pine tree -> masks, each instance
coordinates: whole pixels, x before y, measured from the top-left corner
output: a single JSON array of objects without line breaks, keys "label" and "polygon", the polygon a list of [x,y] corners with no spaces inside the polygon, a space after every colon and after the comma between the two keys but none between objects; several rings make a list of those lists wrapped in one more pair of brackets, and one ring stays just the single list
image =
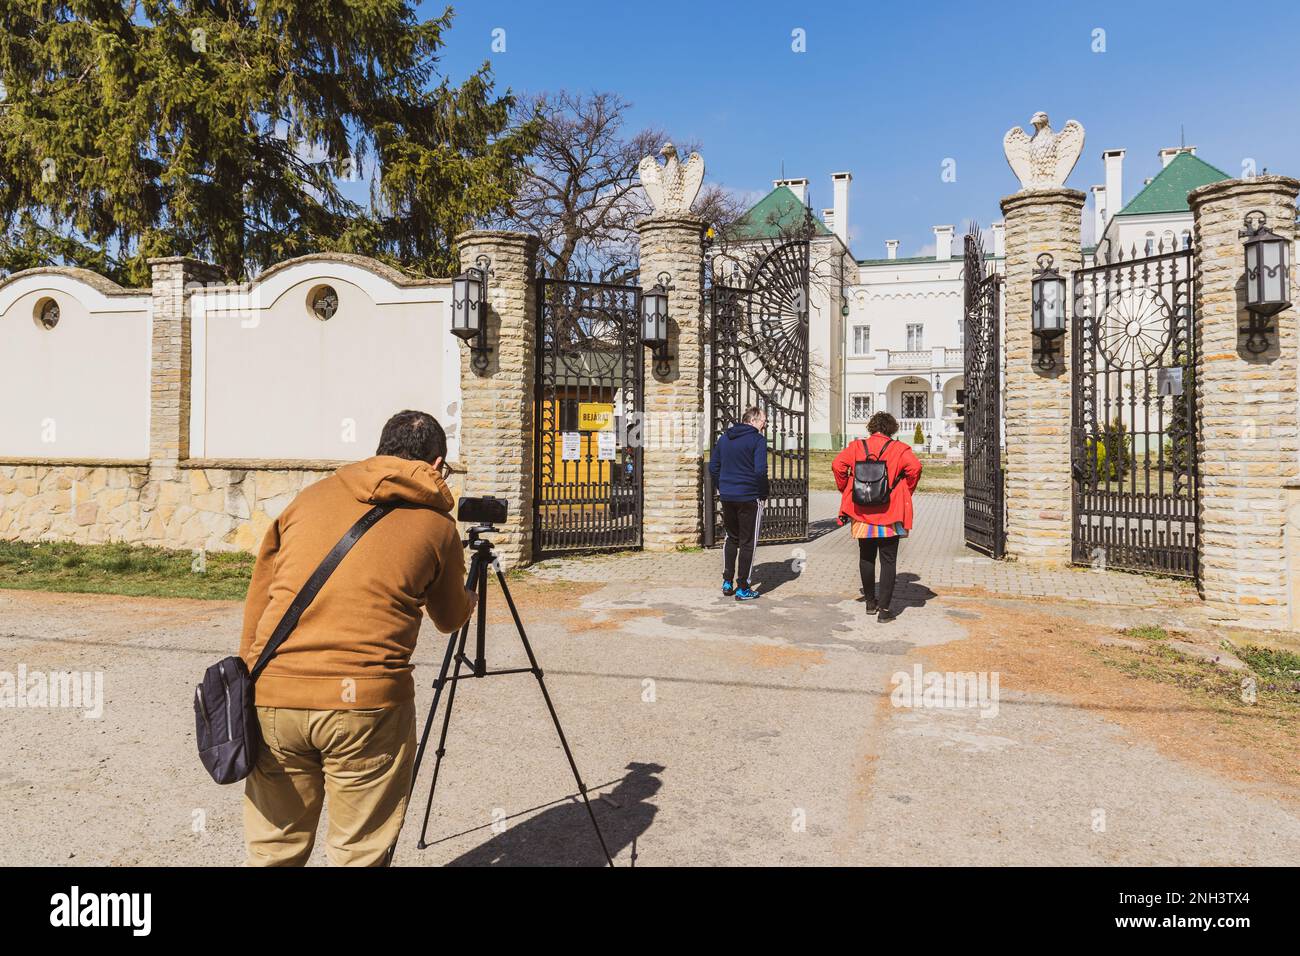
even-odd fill
[{"label": "pine tree", "polygon": [[[132,286],[147,283],[149,256],[190,255],[214,261],[234,280],[286,258],[318,251],[356,252],[429,274],[454,272],[454,234],[501,210],[520,185],[525,156],[536,140],[536,124],[510,125],[511,95],[496,96],[488,63],[456,86],[436,71],[452,11],[421,21],[407,0],[0,0],[0,71],[5,97],[0,108],[0,269],[46,264],[84,265]],[[340,180],[370,179],[369,202],[353,202],[339,191]]]}]

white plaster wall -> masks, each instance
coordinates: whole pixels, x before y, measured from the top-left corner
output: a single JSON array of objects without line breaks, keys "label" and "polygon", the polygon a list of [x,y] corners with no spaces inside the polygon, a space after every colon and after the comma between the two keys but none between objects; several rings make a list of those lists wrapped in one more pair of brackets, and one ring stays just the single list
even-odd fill
[{"label": "white plaster wall", "polygon": [[1163,238],[1165,245],[1164,252],[1175,251],[1170,248],[1171,237],[1177,249],[1183,249],[1183,233],[1193,233],[1193,215],[1189,212],[1113,217],[1104,234],[1103,250],[1107,242],[1113,242],[1112,259],[1117,258],[1121,250],[1125,260],[1132,258],[1134,248],[1139,257],[1146,255],[1145,247],[1149,232],[1155,240],[1155,252]]},{"label": "white plaster wall", "polygon": [[[191,457],[225,459],[359,459],[373,454],[384,422],[395,412],[409,407],[429,412],[442,422],[450,438],[449,458],[458,456],[459,390],[459,341],[447,331],[450,284],[401,286],[361,266],[326,260],[295,264],[237,294],[216,290],[192,295],[193,387],[191,401]],[[331,285],[339,295],[338,312],[326,322],[310,315],[307,304],[308,291],[322,283]]]},{"label": "white plaster wall", "polygon": [[[149,425],[150,297],[148,292],[137,295],[109,295],[69,274],[45,273],[17,277],[0,289],[0,457],[60,460],[81,459],[147,459]],[[46,330],[33,319],[36,304],[47,297],[57,300],[61,317],[55,329]]]}]

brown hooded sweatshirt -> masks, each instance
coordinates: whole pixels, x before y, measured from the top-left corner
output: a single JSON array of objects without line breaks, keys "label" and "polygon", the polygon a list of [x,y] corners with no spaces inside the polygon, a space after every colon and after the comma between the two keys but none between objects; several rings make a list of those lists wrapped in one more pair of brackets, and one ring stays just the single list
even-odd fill
[{"label": "brown hooded sweatshirt", "polygon": [[240,655],[251,669],[285,611],[321,561],[357,519],[375,504],[392,503],[398,506],[372,527],[343,559],[257,681],[255,693],[258,706],[313,709],[389,708],[414,698],[411,659],[425,607],[439,632],[453,632],[468,619],[474,604],[464,588],[465,562],[457,527],[451,515],[454,497],[432,465],[391,456],[377,456],[342,467],[335,474],[304,489],[271,525],[261,545],[246,600]]}]

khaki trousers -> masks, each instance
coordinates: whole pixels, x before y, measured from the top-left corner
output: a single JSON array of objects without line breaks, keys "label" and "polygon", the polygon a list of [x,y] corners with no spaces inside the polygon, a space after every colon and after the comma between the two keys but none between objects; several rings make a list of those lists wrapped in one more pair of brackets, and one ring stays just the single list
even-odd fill
[{"label": "khaki trousers", "polygon": [[263,741],[255,767],[246,780],[243,814],[248,866],[304,866],[313,848],[323,803],[329,801],[326,855],[334,866],[380,866],[401,829],[408,798],[415,748],[414,701],[390,708],[337,710],[256,707]]}]

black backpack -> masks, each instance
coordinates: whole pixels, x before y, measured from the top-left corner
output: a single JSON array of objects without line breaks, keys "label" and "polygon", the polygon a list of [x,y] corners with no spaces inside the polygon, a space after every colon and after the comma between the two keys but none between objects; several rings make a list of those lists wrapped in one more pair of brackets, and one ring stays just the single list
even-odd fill
[{"label": "black backpack", "polygon": [[883,507],[889,504],[891,492],[902,476],[902,468],[892,483],[889,482],[887,465],[883,459],[885,449],[894,441],[890,437],[882,447],[878,456],[872,457],[866,439],[861,439],[867,458],[862,461],[854,462],[852,499],[858,506],[876,506]]},{"label": "black backpack", "polygon": [[325,557],[286,611],[261,653],[251,673],[240,656],[230,656],[207,668],[202,681],[196,688],[194,704],[197,743],[201,762],[217,784],[234,783],[247,777],[256,762],[261,739],[254,703],[254,683],[278,649],[297,625],[301,616],[351,547],[367,530],[392,509],[392,505],[376,505],[363,515]]}]

